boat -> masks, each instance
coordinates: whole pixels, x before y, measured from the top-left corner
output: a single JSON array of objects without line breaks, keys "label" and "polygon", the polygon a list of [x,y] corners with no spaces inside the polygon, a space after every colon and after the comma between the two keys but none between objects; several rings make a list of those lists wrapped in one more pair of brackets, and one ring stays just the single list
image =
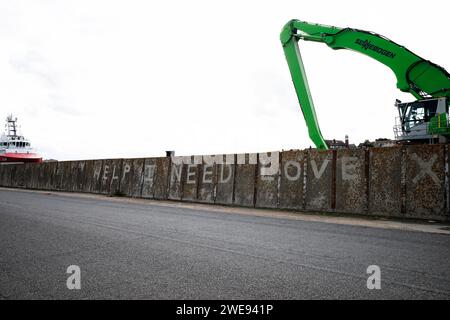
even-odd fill
[{"label": "boat", "polygon": [[20,163],[31,162],[39,163],[42,162],[42,156],[36,153],[34,149],[32,149],[30,141],[23,136],[18,133],[17,118],[14,118],[13,115],[9,115],[6,119],[5,132],[1,135],[0,140],[0,164]]}]

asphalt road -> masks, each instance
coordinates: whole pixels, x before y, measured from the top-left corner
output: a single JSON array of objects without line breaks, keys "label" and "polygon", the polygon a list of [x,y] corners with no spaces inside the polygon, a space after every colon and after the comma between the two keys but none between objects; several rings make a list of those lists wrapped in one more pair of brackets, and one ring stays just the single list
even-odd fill
[{"label": "asphalt road", "polygon": [[[423,299],[450,298],[450,235],[384,229],[248,215],[209,210],[156,205],[152,203],[120,201],[97,197],[70,196],[0,189],[0,299],[99,299],[103,298],[140,299]],[[81,290],[67,290],[67,267],[71,265],[78,265],[81,271]],[[368,265],[379,265],[381,272],[381,290],[367,290]]]}]

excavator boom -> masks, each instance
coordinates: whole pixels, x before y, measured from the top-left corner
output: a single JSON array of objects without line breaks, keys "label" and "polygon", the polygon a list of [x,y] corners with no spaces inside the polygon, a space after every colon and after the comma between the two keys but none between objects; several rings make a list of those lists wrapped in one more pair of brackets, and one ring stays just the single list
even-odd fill
[{"label": "excavator boom", "polygon": [[404,47],[376,33],[350,28],[340,28],[310,23],[297,20],[290,20],[282,30],[280,37],[301,108],[307,125],[310,137],[318,149],[328,149],[321,133],[298,44],[298,40],[321,42],[326,44],[333,49],[348,49],[364,54],[389,67],[395,74],[397,81],[397,88],[404,92],[408,92],[419,100],[445,97],[450,101],[450,75],[445,69],[416,55]]}]

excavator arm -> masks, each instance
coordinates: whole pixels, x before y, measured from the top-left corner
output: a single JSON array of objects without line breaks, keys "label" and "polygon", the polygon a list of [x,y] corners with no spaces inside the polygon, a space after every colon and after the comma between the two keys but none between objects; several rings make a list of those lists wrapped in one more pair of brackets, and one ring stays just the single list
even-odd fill
[{"label": "excavator arm", "polygon": [[280,38],[288,64],[297,95],[308,129],[310,137],[318,149],[328,149],[321,133],[298,44],[299,40],[311,41],[324,43],[333,49],[347,49],[359,52],[374,59],[390,68],[395,74],[397,81],[397,88],[404,92],[410,92],[417,100],[442,97],[450,98],[450,75],[445,69],[429,61],[423,59],[402,46],[380,35],[371,32],[349,28],[340,28],[310,23],[297,20],[291,20],[285,26],[280,34]]}]

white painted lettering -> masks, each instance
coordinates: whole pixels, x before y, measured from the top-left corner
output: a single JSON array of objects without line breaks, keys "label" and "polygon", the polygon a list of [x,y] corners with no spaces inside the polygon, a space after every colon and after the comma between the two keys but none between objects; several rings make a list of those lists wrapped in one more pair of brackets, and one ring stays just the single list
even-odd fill
[{"label": "white painted lettering", "polygon": [[[203,180],[202,178],[203,183],[212,183],[213,181],[212,182],[213,169],[213,165],[204,165],[203,168]],[[208,179],[207,177],[208,175]]]},{"label": "white painted lettering", "polygon": [[[284,168],[284,174],[287,180],[290,181],[295,181],[299,180],[301,173],[301,167],[299,162],[290,160],[291,161],[286,161]],[[293,167],[296,168],[296,174],[292,176],[289,173],[289,167]]]},{"label": "white painted lettering", "polygon": [[314,175],[316,179],[320,179],[323,174],[325,171],[330,161],[329,159],[325,159],[319,171],[315,160],[313,159],[310,161],[313,172]]}]

